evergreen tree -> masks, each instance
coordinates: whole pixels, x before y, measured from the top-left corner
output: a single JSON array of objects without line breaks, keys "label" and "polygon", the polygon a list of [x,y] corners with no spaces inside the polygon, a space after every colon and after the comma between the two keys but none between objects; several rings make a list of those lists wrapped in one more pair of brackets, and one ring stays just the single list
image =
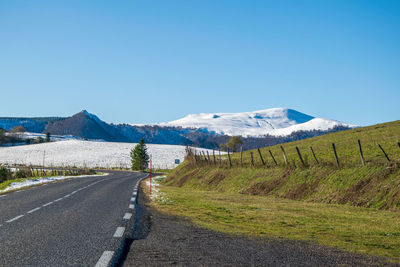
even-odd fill
[{"label": "evergreen tree", "polygon": [[51,136],[49,132],[47,132],[46,135],[46,139],[45,140],[46,142],[50,142],[50,138]]},{"label": "evergreen tree", "polygon": [[132,149],[130,153],[132,165],[132,170],[142,170],[146,169],[149,160],[149,156],[147,153],[147,148],[144,142],[144,139],[141,139],[139,143]]}]

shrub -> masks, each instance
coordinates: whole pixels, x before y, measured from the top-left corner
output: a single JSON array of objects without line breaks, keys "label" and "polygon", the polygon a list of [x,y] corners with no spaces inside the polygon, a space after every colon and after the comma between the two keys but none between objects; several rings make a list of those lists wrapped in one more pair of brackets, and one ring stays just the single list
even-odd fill
[{"label": "shrub", "polygon": [[30,175],[29,174],[26,170],[22,169],[19,169],[15,174],[16,178],[26,178]]},{"label": "shrub", "polygon": [[10,178],[11,176],[12,175],[10,170],[4,166],[0,166],[0,182],[3,182]]}]

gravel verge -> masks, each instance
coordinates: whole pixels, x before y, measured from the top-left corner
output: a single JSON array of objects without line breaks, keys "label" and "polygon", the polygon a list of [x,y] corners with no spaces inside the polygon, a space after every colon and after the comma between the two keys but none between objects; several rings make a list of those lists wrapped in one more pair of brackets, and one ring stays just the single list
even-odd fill
[{"label": "gravel verge", "polygon": [[335,248],[321,246],[316,243],[290,240],[250,238],[225,234],[197,227],[184,218],[168,215],[157,210],[149,205],[149,201],[144,195],[143,191],[139,191],[138,208],[133,241],[124,261],[124,266],[400,266],[387,263],[384,259],[345,252]]}]

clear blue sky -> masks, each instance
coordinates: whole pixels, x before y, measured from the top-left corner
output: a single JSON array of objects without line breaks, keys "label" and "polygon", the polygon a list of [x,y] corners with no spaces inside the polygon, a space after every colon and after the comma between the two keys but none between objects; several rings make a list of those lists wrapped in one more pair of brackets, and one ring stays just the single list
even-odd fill
[{"label": "clear blue sky", "polygon": [[315,116],[335,119],[354,124],[365,125],[400,119],[400,1],[380,0],[272,1],[223,0],[97,1],[30,1],[0,0],[0,116],[68,116],[86,109],[108,122],[147,123],[174,120],[189,113],[212,112],[241,112],[277,107],[288,107]]}]

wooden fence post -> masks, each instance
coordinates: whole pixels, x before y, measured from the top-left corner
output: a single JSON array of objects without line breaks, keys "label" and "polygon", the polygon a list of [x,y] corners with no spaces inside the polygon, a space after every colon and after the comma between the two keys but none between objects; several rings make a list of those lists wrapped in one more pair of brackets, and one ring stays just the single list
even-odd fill
[{"label": "wooden fence post", "polygon": [[337,167],[340,167],[339,160],[337,155],[336,148],[334,143],[332,143],[332,147],[333,147],[334,154],[336,161]]},{"label": "wooden fence post", "polygon": [[281,149],[283,153],[284,160],[286,165],[288,165],[288,162],[285,151],[283,147],[284,146],[280,146]]},{"label": "wooden fence post", "polygon": [[361,143],[359,139],[358,140],[358,144],[361,161],[363,167],[365,164],[363,153]]},{"label": "wooden fence post", "polygon": [[197,165],[197,154],[196,149],[194,153],[195,164]]},{"label": "wooden fence post", "polygon": [[231,158],[230,157],[229,148],[227,148],[228,155],[229,165],[231,167],[232,167]]},{"label": "wooden fence post", "polygon": [[243,162],[242,159],[243,149],[243,145],[241,146],[240,157],[240,166],[242,167]]},{"label": "wooden fence post", "polygon": [[219,151],[219,160],[220,166],[222,164],[221,151],[220,149]]},{"label": "wooden fence post", "polygon": [[213,160],[215,166],[216,164],[216,160],[215,151],[213,148]]},{"label": "wooden fence post", "polygon": [[319,162],[316,156],[312,147],[310,146],[311,151],[314,158],[317,164],[319,164]]},{"label": "wooden fence post", "polygon": [[265,164],[265,163],[260,150],[261,149],[257,148],[261,161],[264,166]]},{"label": "wooden fence post", "polygon": [[269,155],[270,153],[271,157],[273,160],[275,164],[275,165],[279,165],[278,164],[273,155],[271,150],[269,150]]},{"label": "wooden fence post", "polygon": [[400,142],[398,142],[398,146],[400,149]]},{"label": "wooden fence post", "polygon": [[250,152],[251,158],[251,165],[254,166],[254,163],[253,152]]},{"label": "wooden fence post", "polygon": [[378,144],[379,147],[382,151],[388,161],[389,163],[390,161],[390,160],[388,156],[380,144]]},{"label": "wooden fence post", "polygon": [[296,150],[300,160],[304,168],[306,166],[302,158],[299,148],[296,146]]},{"label": "wooden fence post", "polygon": [[202,152],[203,156],[206,163],[208,163],[207,158],[203,150]]},{"label": "wooden fence post", "polygon": [[211,164],[211,162],[208,150],[207,151],[208,164]]}]

